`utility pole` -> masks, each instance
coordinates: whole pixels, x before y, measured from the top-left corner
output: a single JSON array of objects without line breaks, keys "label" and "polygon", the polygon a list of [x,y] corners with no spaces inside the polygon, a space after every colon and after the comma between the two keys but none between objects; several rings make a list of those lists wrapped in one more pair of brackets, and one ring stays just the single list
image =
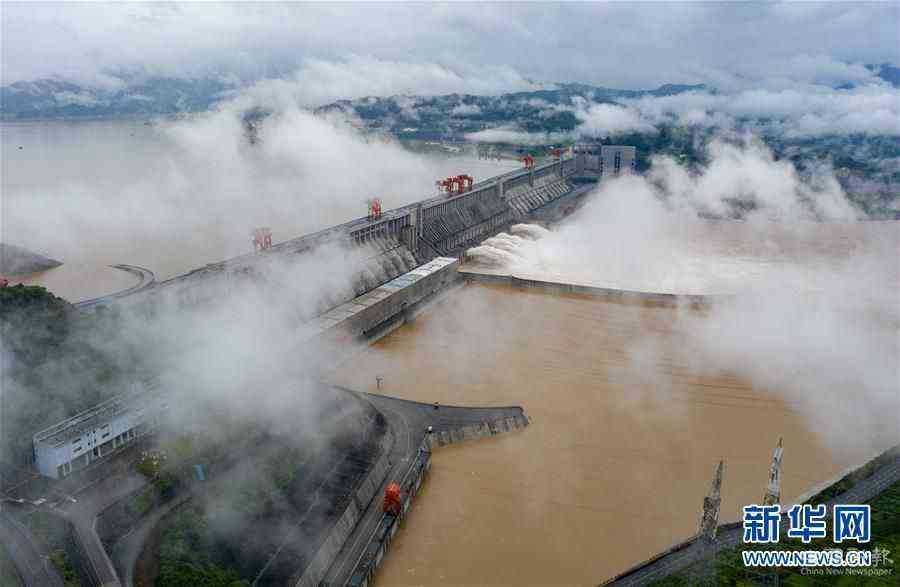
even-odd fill
[{"label": "utility pole", "polygon": [[724,460],[720,460],[715,471],[709,494],[703,499],[703,509],[699,533],[701,538],[707,541],[711,541],[715,540],[717,529],[721,500],[720,495],[724,471]]},{"label": "utility pole", "polygon": [[783,450],[783,439],[779,437],[779,441],[774,451],[771,465],[767,490],[763,500],[763,505],[775,505],[780,503],[781,499],[780,483],[781,471],[781,466]]},{"label": "utility pole", "polygon": [[721,489],[724,473],[724,460],[720,460],[716,468],[709,493],[703,500],[703,510],[700,525],[698,540],[705,550],[703,569],[704,583],[717,584],[717,565],[718,543],[716,537],[721,501]]}]

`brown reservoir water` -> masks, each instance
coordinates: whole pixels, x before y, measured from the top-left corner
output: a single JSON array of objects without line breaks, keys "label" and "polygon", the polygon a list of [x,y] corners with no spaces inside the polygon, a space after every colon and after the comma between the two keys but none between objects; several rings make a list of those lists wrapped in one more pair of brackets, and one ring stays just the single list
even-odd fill
[{"label": "brown reservoir water", "polygon": [[[532,423],[525,431],[436,450],[431,473],[378,574],[378,585],[593,585],[696,533],[703,501],[718,459],[726,459],[721,521],[737,521],[741,506],[762,501],[772,450],[779,437],[784,437],[783,502],[788,502],[872,453],[873,444],[836,456],[824,448],[799,407],[731,375],[697,374],[672,351],[632,361],[631,349],[650,334],[675,347],[681,337],[674,309],[517,290],[496,286],[466,285],[351,360],[332,376],[336,381],[360,390],[374,391],[376,374],[384,378],[384,393],[414,400],[478,406],[523,405]],[[890,440],[872,441],[884,449]]]}]

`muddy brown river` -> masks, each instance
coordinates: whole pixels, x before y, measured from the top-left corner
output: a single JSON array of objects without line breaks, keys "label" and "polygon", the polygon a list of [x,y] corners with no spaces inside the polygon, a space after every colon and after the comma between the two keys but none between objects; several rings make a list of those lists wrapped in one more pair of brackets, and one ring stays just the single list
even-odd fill
[{"label": "muddy brown river", "polygon": [[653,335],[677,349],[681,333],[672,308],[620,304],[596,299],[554,295],[497,286],[467,285],[438,302],[417,318],[358,355],[335,376],[343,385],[374,392],[376,374],[384,377],[384,393],[410,399],[476,406],[523,405],[532,423],[525,431],[435,450],[431,474],[378,574],[378,585],[594,585],[697,532],[702,503],[718,459],[726,459],[721,521],[736,520],[743,505],[762,501],[773,446],[784,437],[783,502],[787,502],[867,456],[872,447],[834,457],[810,429],[800,407],[731,375],[697,374],[671,351],[635,360],[633,350],[643,337]]}]

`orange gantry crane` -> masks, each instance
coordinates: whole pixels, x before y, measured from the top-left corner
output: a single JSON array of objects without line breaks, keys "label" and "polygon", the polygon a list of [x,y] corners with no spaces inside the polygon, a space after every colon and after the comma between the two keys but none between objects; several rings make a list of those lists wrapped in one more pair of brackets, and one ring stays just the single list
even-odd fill
[{"label": "orange gantry crane", "polygon": [[463,193],[472,189],[475,181],[473,176],[462,174],[457,176],[452,176],[445,179],[436,181],[436,185],[439,192],[444,192],[451,195]]},{"label": "orange gantry crane", "polygon": [[382,206],[380,198],[373,198],[368,201],[368,219],[375,220],[381,218],[382,214]]}]

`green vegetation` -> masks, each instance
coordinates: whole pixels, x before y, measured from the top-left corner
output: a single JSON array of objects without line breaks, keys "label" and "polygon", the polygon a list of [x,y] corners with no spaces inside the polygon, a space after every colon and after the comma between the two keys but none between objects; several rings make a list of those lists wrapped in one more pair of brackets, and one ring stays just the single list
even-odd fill
[{"label": "green vegetation", "polygon": [[0,542],[0,586],[5,587],[19,587],[24,585],[19,577],[14,564],[4,544]]},{"label": "green vegetation", "polygon": [[156,582],[157,587],[180,587],[186,585],[209,587],[234,587],[250,585],[247,581],[241,581],[237,573],[229,568],[229,561],[213,557],[209,553],[218,551],[210,541],[207,521],[202,509],[196,506],[186,506],[176,511],[164,534],[160,552],[160,572]]},{"label": "green vegetation", "polygon": [[152,484],[137,493],[128,500],[127,505],[128,511],[138,517],[142,516],[151,510],[160,501],[158,490]]},{"label": "green vegetation", "polygon": [[[859,548],[867,550],[886,549],[893,564],[882,564],[879,568],[891,568],[893,573],[883,576],[841,575],[802,575],[799,569],[783,568],[765,571],[745,567],[741,557],[742,547],[730,548],[720,552],[714,563],[715,575],[705,573],[708,563],[699,563],[677,574],[653,584],[658,587],[680,587],[690,585],[715,585],[736,586],[767,585],[778,584],[790,586],[880,586],[900,584],[900,483],[896,483],[870,503],[872,508],[872,539],[870,543]],[[800,540],[783,539],[776,545],[771,545],[769,549],[786,550],[824,550],[834,548],[848,549],[847,544],[835,545],[830,539],[814,541],[806,546]],[[853,482],[846,478],[837,485],[844,487]],[[824,492],[813,499],[827,499]],[[752,545],[752,550],[764,550],[758,545]]]},{"label": "green vegetation", "polygon": [[55,566],[67,587],[77,587],[81,584],[74,566],[68,554],[68,549],[71,538],[69,524],[62,518],[44,511],[36,511],[31,513],[26,517],[25,522],[36,541],[47,549],[49,561]]},{"label": "green vegetation", "polygon": [[0,459],[23,465],[29,463],[32,455],[31,438],[34,432],[98,403],[121,390],[120,381],[139,364],[137,355],[124,345],[115,345],[113,337],[115,316],[111,313],[86,315],[76,310],[72,305],[41,287],[17,285],[0,289],[0,330],[3,334],[4,403],[0,425]]},{"label": "green vegetation", "polygon": [[63,579],[65,587],[79,587],[81,583],[75,570],[64,549],[54,549],[47,554],[49,559],[59,571]]}]

